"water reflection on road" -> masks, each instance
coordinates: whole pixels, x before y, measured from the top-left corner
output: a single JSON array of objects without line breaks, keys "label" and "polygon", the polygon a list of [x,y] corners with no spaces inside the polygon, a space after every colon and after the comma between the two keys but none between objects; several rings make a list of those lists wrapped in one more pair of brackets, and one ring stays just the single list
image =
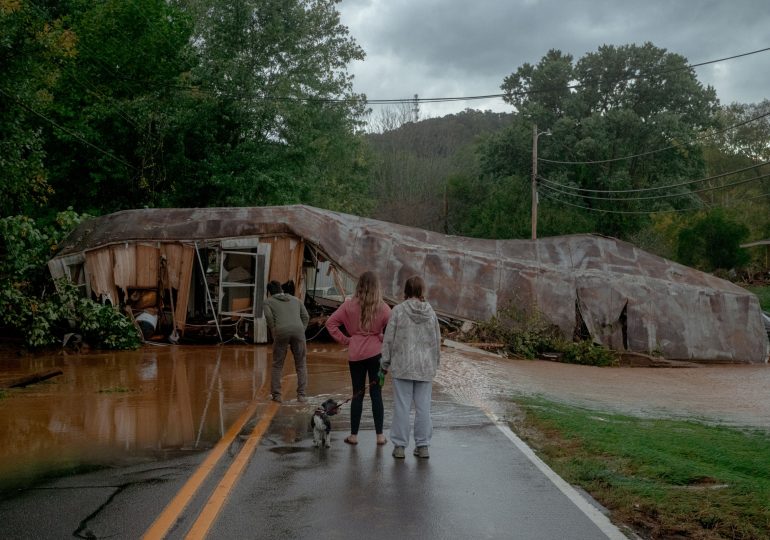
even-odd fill
[{"label": "water reflection on road", "polygon": [[28,388],[9,391],[4,399],[0,399],[0,488],[27,481],[55,470],[74,469],[83,466],[124,464],[139,460],[167,457],[175,453],[207,448],[216,442],[249,401],[256,398],[266,398],[269,392],[268,348],[264,347],[181,347],[151,347],[129,352],[78,354],[59,354],[23,357],[7,354],[0,358],[0,372],[4,378],[55,368],[62,369],[63,375]]},{"label": "water reflection on road", "polygon": [[[22,356],[0,350],[0,380],[57,368],[64,374],[27,388],[10,390],[0,401],[0,493],[10,487],[27,485],[53,472],[64,473],[84,467],[127,464],[171,457],[212,447],[252,399],[268,401],[271,354],[268,346],[231,345],[223,346],[149,346],[130,352]],[[698,418],[770,430],[770,366],[712,366],[690,369],[598,368],[539,361],[507,360],[490,356],[444,349],[436,387],[456,403],[484,407],[505,418],[514,395],[542,395],[556,400],[587,407],[655,417]],[[296,384],[293,361],[287,360],[284,370],[284,402],[263,444],[278,446],[294,443],[307,435],[307,417],[313,407],[329,396],[342,402],[351,395],[346,353],[336,345],[322,344],[309,347],[309,404],[294,403]],[[334,421],[335,432],[348,429],[349,408],[346,404]],[[385,384],[386,428],[390,422],[390,381]],[[461,422],[453,412],[453,418],[434,418],[438,426]],[[367,403],[361,429],[372,429]],[[433,399],[445,399],[438,392]]]}]

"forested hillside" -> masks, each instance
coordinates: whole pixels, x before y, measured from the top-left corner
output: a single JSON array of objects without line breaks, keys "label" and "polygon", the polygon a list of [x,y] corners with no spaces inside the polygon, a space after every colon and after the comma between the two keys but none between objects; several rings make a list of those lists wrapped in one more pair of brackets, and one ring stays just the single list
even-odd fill
[{"label": "forested hillside", "polygon": [[414,122],[408,121],[387,131],[368,135],[367,139],[374,154],[370,171],[371,191],[374,201],[372,215],[377,218],[438,231],[447,232],[446,209],[449,179],[462,172],[470,174],[474,169],[474,146],[480,139],[505,128],[511,121],[512,114],[485,112],[469,109],[461,113]]}]

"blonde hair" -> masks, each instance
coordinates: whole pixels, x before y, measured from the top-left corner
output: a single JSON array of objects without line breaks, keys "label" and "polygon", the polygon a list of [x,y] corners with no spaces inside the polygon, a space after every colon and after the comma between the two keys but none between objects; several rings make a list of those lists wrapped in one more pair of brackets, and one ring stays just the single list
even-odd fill
[{"label": "blonde hair", "polygon": [[381,289],[378,277],[372,271],[367,271],[362,274],[359,279],[356,286],[355,296],[360,306],[361,315],[360,324],[362,329],[366,330],[370,330],[376,315],[383,301]]}]

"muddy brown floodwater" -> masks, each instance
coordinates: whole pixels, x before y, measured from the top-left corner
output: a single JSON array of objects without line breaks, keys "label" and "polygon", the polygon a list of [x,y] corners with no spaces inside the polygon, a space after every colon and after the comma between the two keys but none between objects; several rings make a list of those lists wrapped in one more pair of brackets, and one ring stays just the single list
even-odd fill
[{"label": "muddy brown floodwater", "polygon": [[7,351],[0,356],[0,377],[7,379],[54,368],[62,369],[63,375],[26,388],[8,390],[0,403],[0,488],[27,482],[54,472],[85,467],[123,464],[208,448],[218,439],[251,399],[266,392],[268,352],[265,347],[149,347],[129,352],[19,356]]},{"label": "muddy brown floodwater", "polygon": [[703,365],[691,368],[605,368],[564,364],[549,361],[504,359],[488,354],[462,352],[445,348],[442,354],[443,367],[436,381],[458,399],[488,407],[501,416],[505,416],[512,395],[540,395],[560,402],[607,411],[659,418],[692,419],[729,425],[770,430],[770,365]]},{"label": "muddy brown floodwater", "polygon": [[[57,368],[64,372],[61,376],[21,389],[7,390],[0,400],[0,491],[33,483],[52,474],[65,474],[86,468],[156,460],[210,448],[251,400],[268,400],[270,348],[265,346],[146,346],[138,351],[110,353],[19,355],[12,351],[0,351],[0,381]],[[658,417],[691,418],[770,430],[770,368],[766,366],[719,366],[675,369],[661,368],[597,368],[540,361],[513,360],[443,348],[442,365],[436,380],[439,389],[462,403],[483,406],[503,417],[509,410],[512,395],[539,395],[575,405]],[[344,399],[350,390],[345,351],[332,343],[309,345],[309,396],[314,400],[327,396]],[[290,402],[294,398],[293,362],[288,360],[285,367],[284,395]],[[286,413],[301,423],[288,425],[287,439],[294,440],[306,426],[304,415]]]}]

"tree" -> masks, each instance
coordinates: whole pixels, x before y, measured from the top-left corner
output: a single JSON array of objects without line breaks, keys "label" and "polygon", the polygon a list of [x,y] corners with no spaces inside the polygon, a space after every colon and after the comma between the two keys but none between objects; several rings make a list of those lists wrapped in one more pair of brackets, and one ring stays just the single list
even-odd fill
[{"label": "tree", "polygon": [[0,217],[19,211],[35,211],[48,203],[51,193],[48,174],[44,162],[43,116],[49,112],[53,98],[52,91],[61,72],[58,65],[74,55],[74,34],[65,28],[61,18],[54,11],[49,15],[45,10],[32,3],[0,0],[0,104],[0,207]]},{"label": "tree", "polygon": [[[200,92],[207,100],[204,114],[211,129],[195,131],[193,142],[196,152],[180,153],[181,166],[188,174],[176,176],[169,197],[168,204],[187,204],[204,201],[208,204],[244,204],[249,205],[321,201],[332,206],[339,206],[341,201],[326,194],[339,192],[349,182],[351,192],[358,192],[362,181],[360,140],[355,136],[363,110],[362,98],[352,93],[352,81],[345,68],[350,61],[363,59],[363,52],[349,35],[336,10],[337,0],[218,0],[204,3],[192,1],[182,3],[194,21],[193,41],[198,62],[191,74],[190,92]],[[175,141],[179,145],[187,146],[187,141]]]},{"label": "tree", "polygon": [[748,237],[749,231],[747,227],[729,216],[721,209],[714,209],[699,217],[691,226],[682,229],[679,234],[678,251],[678,259],[685,264],[693,266],[706,271],[721,269],[727,270],[744,266],[750,259],[749,254],[739,246]]},{"label": "tree", "polygon": [[[573,63],[572,57],[552,49],[536,66],[525,64],[503,81],[504,98],[518,109],[512,127],[488,144],[481,159],[486,166],[485,172],[523,178],[529,178],[532,149],[532,124],[551,133],[551,137],[541,137],[538,144],[539,174],[545,178],[540,187],[543,199],[564,202],[550,206],[556,212],[564,212],[564,206],[585,207],[586,212],[594,211],[597,232],[624,237],[648,223],[644,211],[687,207],[699,202],[687,189],[665,191],[678,197],[630,201],[612,200],[608,194],[591,193],[585,190],[619,190],[652,188],[698,177],[705,169],[701,149],[696,143],[696,134],[712,124],[717,101],[713,88],[701,85],[683,57],[647,43],[643,45],[605,46]],[[546,213],[550,208],[544,205],[541,210]]]},{"label": "tree", "polygon": [[[278,204],[301,202],[346,207],[340,196],[348,191],[366,194],[365,157],[358,134],[363,108],[361,96],[353,94],[347,63],[364,56],[340,21],[335,0],[211,0],[108,0],[101,2],[70,0],[49,4],[0,0],[0,46],[3,101],[10,100],[11,110],[0,112],[2,162],[10,172],[0,185],[11,208],[21,201],[62,208],[70,206],[96,214],[132,207],[180,205],[189,206]],[[366,197],[351,197],[363,206]]]}]

